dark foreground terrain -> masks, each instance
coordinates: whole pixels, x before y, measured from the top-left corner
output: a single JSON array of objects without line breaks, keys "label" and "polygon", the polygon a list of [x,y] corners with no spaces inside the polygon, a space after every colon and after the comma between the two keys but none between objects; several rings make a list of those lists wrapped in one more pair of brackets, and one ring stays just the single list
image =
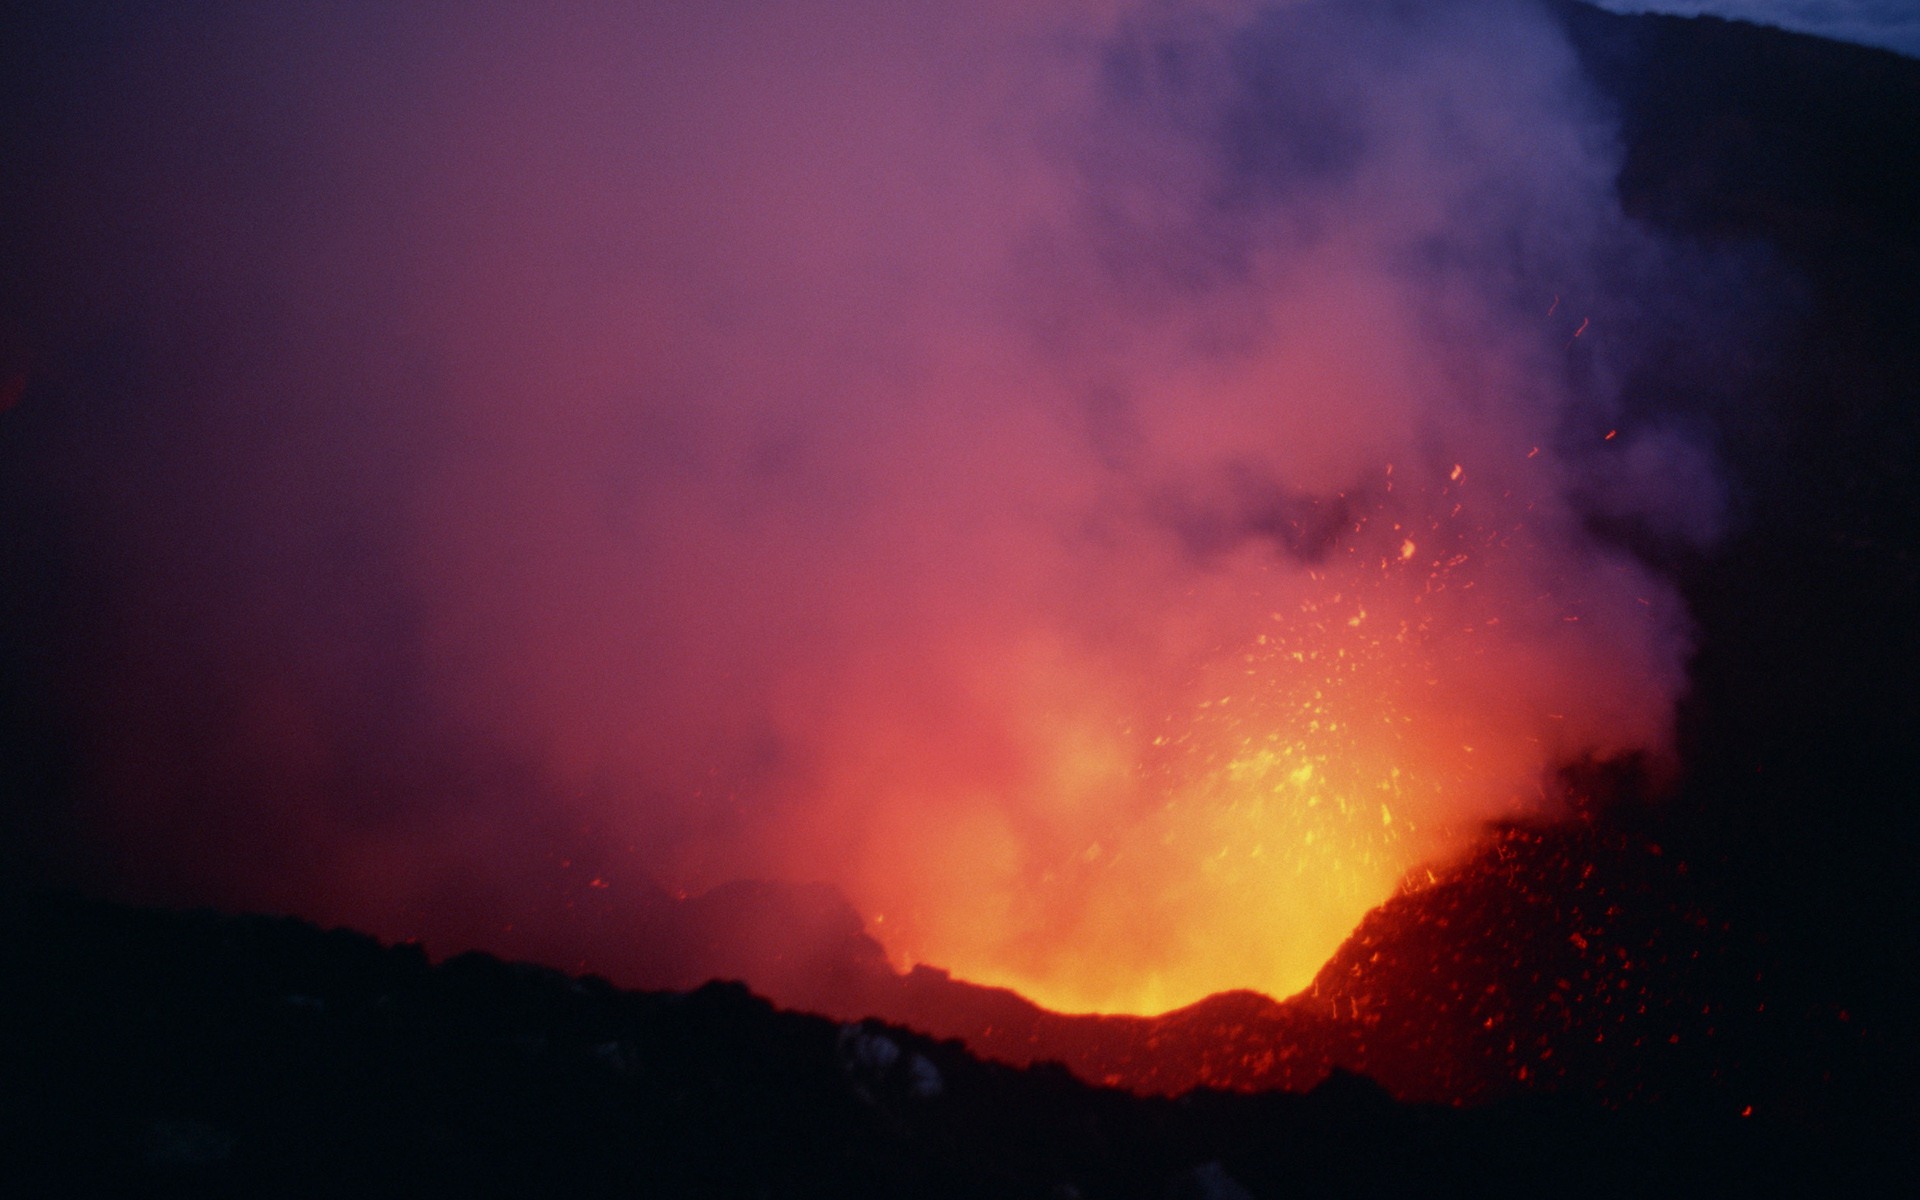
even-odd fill
[{"label": "dark foreground terrain", "polygon": [[1472,1109],[1397,1103],[1368,1078],[1336,1073],[1306,1095],[1194,1092],[1169,1100],[1083,1085],[1054,1064],[1021,1069],[975,1060],[960,1046],[877,1023],[848,1025],[776,1010],[738,985],[715,983],[688,993],[643,993],[473,953],[432,966],[421,949],[283,919],[137,909],[42,895],[9,898],[0,941],[8,1008],[1,1114],[15,1147],[0,1164],[0,1189],[11,1195],[379,1196],[482,1195],[1220,1197],[1341,1194],[1762,1194],[1815,1178],[1835,1187],[1883,1185],[1911,1164],[1897,1112],[1835,1123],[1757,1111],[1749,1118],[1686,1100],[1609,1109],[1585,1100],[1512,1099]]}]

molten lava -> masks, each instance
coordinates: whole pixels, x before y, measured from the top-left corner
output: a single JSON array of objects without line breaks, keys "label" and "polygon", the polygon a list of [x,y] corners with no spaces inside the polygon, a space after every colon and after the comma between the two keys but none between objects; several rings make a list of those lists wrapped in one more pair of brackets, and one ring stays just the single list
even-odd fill
[{"label": "molten lava", "polygon": [[[1302,564],[1268,552],[1251,576],[1264,607],[1242,642],[1214,653],[1189,677],[1177,707],[1109,742],[1069,747],[1087,780],[1122,780],[1131,804],[1107,801],[1105,826],[1077,845],[1037,827],[990,822],[943,828],[938,860],[893,873],[892,896],[908,900],[876,916],[873,931],[897,955],[946,967],[968,980],[1009,987],[1057,1012],[1160,1013],[1236,988],[1284,997],[1303,989],[1370,910],[1387,900],[1409,873],[1465,852],[1479,823],[1494,815],[1538,811],[1548,795],[1543,780],[1572,753],[1607,747],[1603,725],[1563,731],[1579,692],[1619,693],[1594,648],[1580,642],[1580,610],[1545,585],[1518,587],[1533,568],[1526,529],[1486,519],[1511,504],[1480,505],[1470,473],[1456,463],[1396,493],[1391,470],[1337,500],[1344,524]],[[1531,593],[1515,613],[1489,611],[1489,603]],[[1131,754],[1123,777],[1111,759]]]}]

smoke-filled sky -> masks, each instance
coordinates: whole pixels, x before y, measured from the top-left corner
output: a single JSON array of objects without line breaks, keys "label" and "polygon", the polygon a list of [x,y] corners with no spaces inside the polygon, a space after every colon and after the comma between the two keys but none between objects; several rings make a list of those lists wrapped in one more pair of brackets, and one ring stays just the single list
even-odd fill
[{"label": "smoke-filled sky", "polygon": [[728,0],[704,5],[148,5],[21,26],[6,234],[10,603],[67,746],[60,831],[76,870],[134,894],[276,908],[393,931],[424,914],[478,943],[520,917],[569,854],[600,864],[594,885],[697,892],[737,878],[827,883],[847,895],[897,962],[928,961],[1071,1008],[1162,1009],[1229,986],[1291,991],[1410,869],[1460,849],[1481,821],[1553,809],[1560,765],[1666,748],[1689,640],[1675,591],[1598,528],[1664,546],[1709,543],[1723,522],[1710,431],[1629,412],[1620,390],[1648,333],[1694,322],[1723,271],[1622,218],[1613,127],[1553,22],[1525,0],[1441,4],[1086,2],[1008,5]]}]

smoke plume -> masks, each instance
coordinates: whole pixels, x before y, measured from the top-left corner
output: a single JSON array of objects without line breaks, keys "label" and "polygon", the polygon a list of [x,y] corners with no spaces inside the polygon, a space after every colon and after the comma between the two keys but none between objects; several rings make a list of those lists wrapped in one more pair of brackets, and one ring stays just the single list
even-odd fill
[{"label": "smoke plume", "polygon": [[481,943],[540,907],[627,888],[697,893],[743,878],[831,884],[898,963],[927,960],[1066,1008],[1161,1009],[1224,988],[1296,989],[1409,870],[1459,850],[1486,820],[1555,812],[1557,769],[1589,759],[1664,754],[1689,645],[1676,592],[1600,527],[1668,545],[1711,540],[1722,507],[1711,448],[1695,431],[1624,414],[1634,335],[1675,303],[1680,260],[1619,212],[1613,130],[1552,18],[1531,3],[946,4],[728,0],[704,5],[197,6],[90,39],[48,91],[70,101],[29,209],[55,248],[25,269],[34,370],[4,436],[32,440],[38,490],[97,585],[61,681],[85,746],[77,836],[129,890],[289,909],[391,931],[425,920]]}]

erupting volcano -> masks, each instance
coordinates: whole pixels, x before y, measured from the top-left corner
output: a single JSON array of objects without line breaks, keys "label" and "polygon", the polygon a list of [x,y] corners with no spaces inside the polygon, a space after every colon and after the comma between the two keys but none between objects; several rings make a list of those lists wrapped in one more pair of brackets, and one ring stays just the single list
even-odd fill
[{"label": "erupting volcano", "polygon": [[[119,553],[152,565],[148,596],[204,626],[189,666],[170,639],[132,635],[105,652],[129,690],[91,703],[120,729],[86,771],[130,884],[318,913],[387,931],[484,944],[541,917],[511,881],[556,868],[525,853],[530,831],[592,828],[600,886],[697,894],[739,879],[824,884],[847,896],[898,967],[925,962],[1068,1011],[1158,1013],[1227,989],[1293,994],[1403,878],[1466,853],[1487,821],[1556,813],[1555,773],[1578,761],[1667,754],[1689,636],[1675,589],[1594,521],[1676,547],[1712,538],[1721,497],[1710,442],[1667,413],[1627,411],[1643,326],[1724,285],[1619,208],[1608,119],[1551,16],[1529,4],[1447,4],[1420,15],[1368,3],[963,15],[939,5],[880,6],[796,5],[742,23],[663,13],[540,24],[506,6],[442,27],[400,15],[346,14],[289,42],[270,21],[203,44],[121,48],[140,101],[88,109],[154,224],[106,270],[126,296],[145,387],[193,419],[106,455],[156,459],[83,499]],[[192,128],[264,139],[289,176],[199,162]],[[190,284],[232,299],[169,309],[146,296]],[[189,198],[159,184],[191,165],[204,184]],[[263,116],[263,87],[291,96],[285,118]]]},{"label": "erupting volcano", "polygon": [[[884,1016],[1020,1064],[1054,1057],[1088,1080],[1149,1092],[1314,1087],[1336,1069],[1369,1073],[1403,1099],[1462,1102],[1531,1087],[1661,1099],[1682,1074],[1747,1107],[1774,1079],[1726,1040],[1774,1036],[1776,974],[1802,907],[1839,926],[1826,863],[1793,842],[1890,854],[1903,809],[1870,800],[1912,701],[1858,628],[1909,637],[1910,497],[1854,502],[1912,467],[1881,429],[1911,361],[1882,344],[1909,285],[1911,164],[1877,151],[1814,191],[1776,179],[1775,146],[1813,156],[1820,139],[1760,102],[1690,125],[1674,113],[1759,84],[1694,71],[1723,36],[1798,64],[1789,35],[1607,15],[1568,0],[727,3],[685,6],[333,5],[297,17],[215,4],[190,27],[157,14],[41,19],[21,55],[0,207],[0,463],[5,615],[20,631],[0,781],[33,800],[5,829],[8,873],[130,900],[288,912],[450,952],[479,948],[641,987],[690,989],[717,975],[842,1021]],[[1839,1045],[1856,1009],[1805,987],[1788,1007]],[[1906,60],[1861,52],[1858,78],[1909,97]],[[1802,823],[1803,795],[1869,815]],[[1843,616],[1855,596],[1886,597],[1873,621]]]}]

